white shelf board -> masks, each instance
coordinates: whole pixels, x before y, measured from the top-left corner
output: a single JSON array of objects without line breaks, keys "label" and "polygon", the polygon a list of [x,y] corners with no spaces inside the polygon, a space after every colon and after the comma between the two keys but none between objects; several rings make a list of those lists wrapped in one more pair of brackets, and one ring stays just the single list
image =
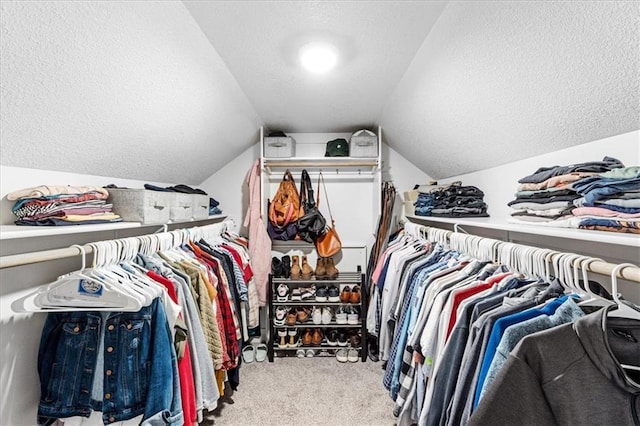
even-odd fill
[{"label": "white shelf board", "polygon": [[[165,224],[142,224],[138,222],[117,222],[113,223],[60,226],[32,226],[0,225],[0,240],[6,240],[26,238],[84,233],[89,233],[107,231],[115,231],[123,229],[139,228],[143,227],[162,228]],[[166,225],[172,225],[197,224],[197,223],[212,220],[222,220],[227,217],[224,215],[213,215],[205,219],[201,219],[184,222],[170,222]]]},{"label": "white shelf board", "polygon": [[461,226],[472,226],[476,227],[545,236],[566,239],[570,239],[594,242],[597,243],[621,245],[633,247],[640,247],[640,235],[570,228],[557,228],[546,226],[513,223],[496,221],[495,219],[483,217],[479,218],[451,218],[424,216],[406,215],[407,219],[413,222],[425,222],[438,223],[457,224]]}]

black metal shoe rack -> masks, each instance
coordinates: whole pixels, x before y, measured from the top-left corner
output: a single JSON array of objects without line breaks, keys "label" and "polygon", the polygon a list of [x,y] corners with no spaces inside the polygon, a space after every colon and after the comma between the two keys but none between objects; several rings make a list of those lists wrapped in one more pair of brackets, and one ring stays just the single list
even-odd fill
[{"label": "black metal shoe rack", "polygon": [[[269,274],[268,297],[268,315],[269,321],[268,354],[269,363],[274,361],[275,351],[297,351],[298,349],[322,351],[329,351],[349,348],[349,346],[330,346],[324,340],[320,346],[310,345],[304,346],[300,345],[296,347],[276,348],[276,328],[292,328],[301,329],[312,328],[335,329],[359,329],[361,346],[354,349],[359,349],[361,361],[365,362],[367,358],[366,343],[367,332],[366,325],[366,293],[364,289],[365,277],[359,266],[357,272],[340,272],[338,278],[329,280],[312,278],[307,280],[301,279],[296,280],[284,278],[276,278]],[[317,287],[334,285],[338,287],[341,293],[344,286],[360,286],[361,299],[359,304],[360,318],[358,324],[337,324],[335,320],[335,312],[340,305],[348,305],[341,302],[323,302],[317,301],[313,298],[305,301],[290,301],[291,293],[294,288],[304,288],[313,285]],[[281,305],[289,308],[303,306],[311,308],[316,307],[332,307],[334,315],[330,324],[314,324],[310,315],[308,322],[298,322],[293,326],[288,325],[276,326],[274,322],[275,309]],[[276,289],[280,283],[288,284],[290,292],[288,301],[276,301]]]}]

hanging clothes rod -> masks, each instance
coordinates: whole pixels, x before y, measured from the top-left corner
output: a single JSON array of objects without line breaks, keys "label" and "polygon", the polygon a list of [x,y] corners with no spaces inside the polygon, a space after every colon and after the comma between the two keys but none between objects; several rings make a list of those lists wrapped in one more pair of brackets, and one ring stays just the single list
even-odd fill
[{"label": "hanging clothes rod", "polygon": [[[83,254],[89,254],[93,253],[93,247],[89,244],[81,246],[77,245],[65,248],[53,249],[41,251],[4,256],[0,257],[0,269],[26,265],[62,259],[74,257]],[[225,221],[208,225],[202,227],[186,228],[180,230],[199,229],[205,229],[208,227],[220,227],[221,233],[228,229],[236,223],[232,220],[225,220]],[[147,235],[155,235],[153,234],[144,234]]]},{"label": "hanging clothes rod", "polygon": [[[611,277],[614,269],[619,265],[595,259],[587,264],[587,271],[597,274]],[[638,283],[640,283],[640,266],[632,267],[628,266],[620,269],[617,274],[618,277],[627,280]],[[438,228],[425,226],[409,222],[405,222],[405,230],[409,224],[409,227],[420,233],[427,233],[429,229],[439,230],[447,239],[456,232]],[[508,243],[515,246],[534,249],[539,249],[541,248],[512,243]],[[494,241],[498,243],[505,243],[505,242],[498,240],[482,237],[476,237],[482,239]],[[470,235],[465,230],[464,233]]]}]

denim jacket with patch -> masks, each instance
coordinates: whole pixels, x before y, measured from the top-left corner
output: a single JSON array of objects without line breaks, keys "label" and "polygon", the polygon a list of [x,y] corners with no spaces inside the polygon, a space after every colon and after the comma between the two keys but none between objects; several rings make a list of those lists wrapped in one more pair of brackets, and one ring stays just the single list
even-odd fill
[{"label": "denim jacket with patch", "polygon": [[38,410],[38,425],[50,425],[58,418],[77,416],[89,417],[92,410],[102,411],[104,424],[130,419],[144,413],[141,425],[172,425],[183,424],[176,356],[164,309],[157,297],[151,304],[136,312],[63,312],[49,313],[44,326],[39,349],[38,368],[41,385],[41,395]]}]

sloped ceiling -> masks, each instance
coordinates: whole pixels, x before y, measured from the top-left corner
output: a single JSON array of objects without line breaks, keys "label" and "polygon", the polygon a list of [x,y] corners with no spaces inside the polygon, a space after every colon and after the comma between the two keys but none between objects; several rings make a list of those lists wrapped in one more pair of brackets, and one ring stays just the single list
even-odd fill
[{"label": "sloped ceiling", "polygon": [[[441,1],[425,2],[361,1],[183,1],[254,105],[260,116],[271,129],[280,129],[291,132],[338,132],[373,126],[377,121],[387,100],[403,75],[446,3]],[[307,42],[329,42],[336,47],[339,54],[337,68],[325,74],[318,75],[307,72],[300,66],[298,52]]]},{"label": "sloped ceiling", "polygon": [[380,120],[389,144],[433,178],[449,177],[490,167],[635,130],[640,128],[640,2],[543,1],[539,2],[453,2],[448,5],[427,37],[387,105]]},{"label": "sloped ceiling", "polygon": [[[528,2],[326,1],[292,1],[20,2],[2,1],[1,55],[0,164],[154,181],[199,184],[255,142],[261,124],[291,132],[339,132],[381,124],[385,141],[431,177],[442,178],[478,170],[640,128],[640,6],[639,2],[545,1]],[[322,37],[336,44],[342,53],[336,70],[321,79],[300,73],[294,54],[303,42]]]},{"label": "sloped ceiling", "polygon": [[261,120],[222,60],[181,2],[62,1],[12,2],[2,0],[1,5],[1,159],[3,165],[160,182],[198,184],[257,141]]}]

